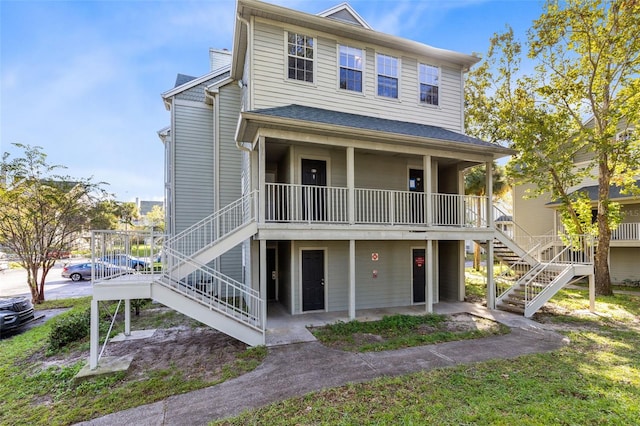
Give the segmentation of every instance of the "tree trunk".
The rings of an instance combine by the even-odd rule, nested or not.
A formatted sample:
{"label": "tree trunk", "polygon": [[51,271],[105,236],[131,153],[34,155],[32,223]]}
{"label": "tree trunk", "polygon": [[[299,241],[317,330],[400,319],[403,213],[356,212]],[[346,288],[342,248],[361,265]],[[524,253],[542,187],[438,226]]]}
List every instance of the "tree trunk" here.
{"label": "tree trunk", "polygon": [[473,266],[474,270],[479,271],[480,271],[481,265],[481,253],[480,246],[478,243],[474,243],[474,251]]}
{"label": "tree trunk", "polygon": [[610,181],[611,173],[608,167],[607,157],[603,156],[599,162],[599,176],[598,207],[597,216],[598,238],[594,262],[595,274],[595,290],[597,295],[603,295],[607,296],[613,294],[611,286],[609,267],[609,256],[611,233],[608,221],[609,216],[610,190]]}

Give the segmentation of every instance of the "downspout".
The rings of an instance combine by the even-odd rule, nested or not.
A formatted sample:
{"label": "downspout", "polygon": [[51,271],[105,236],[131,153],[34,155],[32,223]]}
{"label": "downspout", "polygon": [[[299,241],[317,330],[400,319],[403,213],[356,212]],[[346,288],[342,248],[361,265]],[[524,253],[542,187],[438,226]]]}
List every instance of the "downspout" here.
{"label": "downspout", "polygon": [[[238,11],[237,16],[238,21],[246,25],[247,37],[247,51],[251,53],[251,44],[250,29],[250,25],[249,21],[242,17]],[[235,140],[236,147],[242,151],[248,152],[252,152],[252,149],[245,147],[241,141]],[[239,80],[242,85],[242,89],[249,91],[248,85],[243,80]],[[250,98],[250,91],[248,97],[246,98]]]}
{"label": "downspout", "polygon": [[[211,100],[212,104],[213,135],[214,163],[214,188],[218,188],[220,184],[219,179],[219,168],[220,164],[219,157],[220,132],[219,125],[219,105],[218,98],[219,92],[217,88],[211,90],[205,87],[205,97]],[[220,208],[219,191],[215,191],[214,196],[214,211],[216,211]]]}

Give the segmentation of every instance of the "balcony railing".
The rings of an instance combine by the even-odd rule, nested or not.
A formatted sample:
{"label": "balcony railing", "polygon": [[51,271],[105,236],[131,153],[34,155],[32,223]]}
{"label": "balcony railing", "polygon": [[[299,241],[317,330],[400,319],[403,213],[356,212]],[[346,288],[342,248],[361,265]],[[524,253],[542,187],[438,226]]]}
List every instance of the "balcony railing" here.
{"label": "balcony railing", "polygon": [[486,227],[487,199],[483,197],[449,194],[432,194],[430,202],[431,217],[427,217],[426,193],[417,192],[354,188],[353,220],[349,219],[349,193],[347,188],[313,186],[272,183],[266,183],[265,222],[348,224],[431,226]]}
{"label": "balcony railing", "polygon": [[611,238],[612,241],[640,241],[640,221],[635,223],[621,223],[616,229],[612,231]]}

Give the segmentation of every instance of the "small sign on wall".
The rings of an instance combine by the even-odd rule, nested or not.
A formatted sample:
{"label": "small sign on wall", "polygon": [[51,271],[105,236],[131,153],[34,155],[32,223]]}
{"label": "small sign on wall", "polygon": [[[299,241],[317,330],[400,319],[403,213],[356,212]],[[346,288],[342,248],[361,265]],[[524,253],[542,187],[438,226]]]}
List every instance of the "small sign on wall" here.
{"label": "small sign on wall", "polygon": [[418,256],[416,257],[415,258],[415,263],[418,268],[419,268],[423,267],[425,262],[425,258],[422,256]]}
{"label": "small sign on wall", "polygon": [[378,253],[372,253],[371,256],[371,260],[374,261],[378,261],[379,257]]}

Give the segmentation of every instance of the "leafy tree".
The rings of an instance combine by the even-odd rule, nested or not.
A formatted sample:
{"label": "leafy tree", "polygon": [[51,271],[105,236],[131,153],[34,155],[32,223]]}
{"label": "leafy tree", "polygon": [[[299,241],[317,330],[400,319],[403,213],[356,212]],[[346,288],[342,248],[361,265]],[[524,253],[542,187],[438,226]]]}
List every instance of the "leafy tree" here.
{"label": "leafy tree", "polygon": [[122,222],[126,227],[133,226],[133,221],[138,220],[140,217],[138,208],[135,202],[116,202],[115,213],[121,223]]}
{"label": "leafy tree", "polygon": [[149,213],[146,214],[146,218],[148,222],[153,228],[155,230],[159,231],[164,232],[165,228],[165,216],[164,209],[160,206],[154,205]]}
{"label": "leafy tree", "polygon": [[55,173],[61,166],[48,164],[41,147],[18,144],[13,144],[24,151],[23,157],[11,158],[9,153],[4,153],[0,165],[0,241],[18,256],[19,262],[27,271],[27,280],[34,304],[45,300],[44,285],[46,276],[55,263],[58,252],[70,250],[75,239],[88,223],[87,213],[96,196],[101,193],[101,184],[92,183],[90,179],[75,179]]}
{"label": "leafy tree", "polygon": [[[536,187],[531,196],[547,193],[560,204],[560,212],[567,231],[584,235],[592,228],[598,239],[595,258],[596,293],[604,295],[612,294],[608,263],[611,232],[618,220],[619,206],[609,197],[612,184],[621,187],[623,191],[638,191],[634,181],[640,173],[640,144],[637,131],[630,131],[640,118],[640,2],[633,0],[569,0],[565,2],[547,1],[543,14],[534,23],[528,34],[528,57],[537,65],[530,76],[521,71],[521,44],[515,40],[511,29],[494,36],[485,62],[471,73],[466,99],[468,126],[474,133],[496,142],[509,143],[518,153],[508,165],[508,172],[518,183],[531,183]],[[591,215],[586,213],[585,206],[592,204],[584,195],[570,190],[589,176],[597,180],[599,188],[595,226],[591,227]],[[578,152],[591,159],[587,164],[576,167],[574,160]],[[622,132],[626,137],[615,137]]]}
{"label": "leafy tree", "polygon": [[[465,175],[465,192],[467,195],[486,196],[486,166],[482,165],[471,168]],[[509,189],[506,180],[503,168],[499,166],[494,162],[492,166],[492,191],[495,198],[501,198]],[[480,247],[476,242],[474,245],[474,257],[473,266],[475,270],[480,270],[481,258]],[[480,210],[480,198],[477,199],[478,204],[477,209]],[[493,200],[489,200],[491,203]]]}

